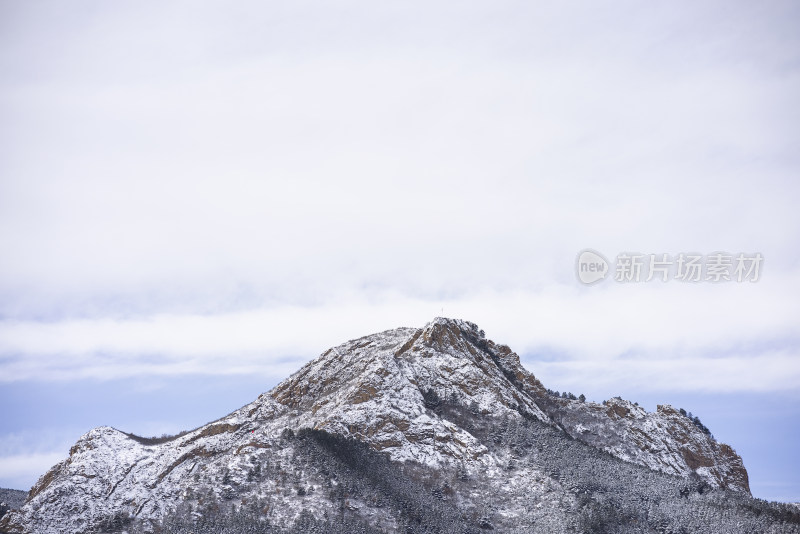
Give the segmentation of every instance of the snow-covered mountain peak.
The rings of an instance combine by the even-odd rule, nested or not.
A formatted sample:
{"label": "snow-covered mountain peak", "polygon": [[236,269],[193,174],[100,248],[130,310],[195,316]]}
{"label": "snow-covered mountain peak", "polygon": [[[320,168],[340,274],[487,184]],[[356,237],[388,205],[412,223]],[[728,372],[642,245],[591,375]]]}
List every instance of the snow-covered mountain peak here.
{"label": "snow-covered mountain peak", "polygon": [[477,325],[461,320],[437,318],[420,329],[399,328],[357,339],[330,349],[271,391],[271,398],[294,413],[293,424],[310,426],[358,439],[387,452],[396,460],[414,460],[426,464],[455,462],[489,462],[485,447],[478,446],[474,438],[454,424],[430,412],[442,400],[476,408],[482,414],[534,417],[542,421],[550,421],[524,389],[526,385],[536,386],[538,381],[518,365],[519,360],[510,350],[487,341]]}
{"label": "snow-covered mountain peak", "polygon": [[[214,501],[271,502],[289,517],[295,517],[304,509],[329,510],[321,496],[309,496],[286,484],[286,470],[299,474],[295,485],[312,484],[295,458],[303,448],[301,436],[317,436],[315,440],[347,439],[402,465],[419,465],[434,472],[456,472],[482,478],[500,493],[515,492],[533,480],[539,493],[566,491],[535,466],[513,471],[518,480],[506,488],[505,481],[518,455],[544,452],[555,433],[568,444],[579,442],[634,464],[677,476],[697,475],[709,485],[748,494],[747,474],[740,458],[731,447],[716,442],[705,427],[666,404],[652,414],[631,402],[616,397],[601,404],[552,395],[522,364],[512,349],[487,339],[480,327],[468,321],[438,317],[421,328],[398,328],[358,338],[329,349],[267,393],[225,417],[172,438],[142,438],[108,427],[97,427],[80,438],[65,459],[43,475],[31,491],[25,507],[3,518],[0,532],[84,532],[95,528],[100,518],[119,517],[154,520],[173,512],[184,502],[196,507]],[[531,440],[520,437],[537,428],[541,440],[534,450]],[[505,428],[514,435],[491,434],[486,428]],[[509,450],[497,445],[508,438],[515,443]]]}

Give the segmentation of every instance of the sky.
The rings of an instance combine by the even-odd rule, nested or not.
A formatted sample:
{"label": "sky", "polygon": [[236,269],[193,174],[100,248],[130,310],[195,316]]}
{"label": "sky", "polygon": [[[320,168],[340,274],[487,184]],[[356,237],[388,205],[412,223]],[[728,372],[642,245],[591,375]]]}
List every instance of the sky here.
{"label": "sky", "polygon": [[[103,424],[149,436],[196,427],[246,404],[334,344],[398,326],[422,326],[438,315],[475,321],[492,340],[510,345],[545,386],[600,401],[620,394],[654,411],[658,403],[685,407],[742,455],[755,497],[800,502],[800,209],[800,33],[800,4],[788,1],[564,2],[468,1],[384,2],[11,1],[0,0],[0,407],[0,486],[27,489],[86,431]],[[707,264],[715,254],[762,256],[757,281],[616,280],[623,255],[701,256]],[[584,285],[576,276],[576,258],[587,248],[606,257],[610,273],[596,284]]]}

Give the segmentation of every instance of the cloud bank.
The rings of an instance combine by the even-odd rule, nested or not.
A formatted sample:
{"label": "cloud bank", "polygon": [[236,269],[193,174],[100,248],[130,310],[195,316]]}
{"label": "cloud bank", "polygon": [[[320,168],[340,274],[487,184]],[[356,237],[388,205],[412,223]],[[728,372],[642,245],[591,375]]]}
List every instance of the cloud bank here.
{"label": "cloud bank", "polygon": [[280,307],[207,315],[160,315],[131,319],[75,319],[52,322],[8,321],[0,331],[2,381],[34,380],[116,379],[128,376],[199,374],[260,374],[266,377],[287,376],[305,362],[333,345],[376,331],[402,326],[421,326],[440,313],[468,318],[480,324],[491,338],[506,343],[519,352],[530,370],[574,385],[603,383],[609,387],[637,380],[650,389],[695,389],[715,391],[759,391],[795,389],[800,373],[795,319],[800,311],[795,300],[781,297],[793,286],[790,280],[764,281],[754,284],[702,285],[673,282],[592,287],[554,286],[540,293],[485,292],[465,297],[423,301],[389,294],[373,300],[351,297],[311,307]]}

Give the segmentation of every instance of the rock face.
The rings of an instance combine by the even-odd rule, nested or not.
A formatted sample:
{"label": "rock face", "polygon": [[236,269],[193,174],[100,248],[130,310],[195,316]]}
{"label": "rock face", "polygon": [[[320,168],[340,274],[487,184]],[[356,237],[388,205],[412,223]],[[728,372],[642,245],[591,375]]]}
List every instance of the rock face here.
{"label": "rock face", "polygon": [[[344,501],[332,499],[338,478],[320,466],[319,453],[308,453],[311,441],[349,438],[396,464],[458,475],[460,480],[481,478],[484,495],[503,495],[491,513],[502,515],[504,522],[526,513],[543,525],[543,509],[564,510],[586,505],[546,467],[546,445],[529,445],[551,435],[567,448],[599,449],[645,470],[701,480],[704,487],[727,489],[749,497],[747,474],[740,457],[728,446],[717,442],[670,406],[660,406],[655,414],[617,398],[599,404],[551,398],[538,380],[521,366],[518,356],[506,346],[489,341],[473,322],[438,318],[422,328],[401,328],[367,336],[328,350],[269,392],[225,417],[173,439],[149,441],[109,427],[95,428],[80,438],[66,458],[39,479],[21,510],[9,512],[0,524],[3,532],[69,533],[121,529],[133,523],[154,525],[162,518],[179,513],[196,520],[212,505],[256,506],[270,524],[289,526],[308,513],[317,519],[341,512]],[[391,507],[368,502],[354,492],[347,505],[372,525],[387,531],[397,530],[401,520]],[[458,496],[459,510],[476,510],[480,496]],[[525,430],[527,449],[504,443],[514,428],[517,436]],[[460,483],[455,478],[442,489],[446,498]],[[530,499],[537,499],[538,513],[529,508]]]}
{"label": "rock face", "polygon": [[649,413],[635,403],[615,397],[601,404],[580,402],[566,399],[540,399],[540,403],[557,423],[573,438],[606,451],[621,459],[639,464],[662,472],[681,476],[698,475],[712,486],[749,493],[748,475],[741,459],[729,445],[717,442],[708,434],[699,429],[690,419],[669,405],[658,405],[656,413]]}
{"label": "rock face", "polygon": [[[535,378],[522,370],[515,354],[484,339],[476,326],[468,322],[438,319],[422,329],[400,329],[365,337],[329,350],[274,389],[270,394],[277,403],[290,409],[290,429],[308,426],[357,439],[389,453],[394,461],[412,460],[429,465],[438,465],[443,462],[464,461],[483,463],[490,462],[486,448],[479,445],[469,433],[446,420],[431,416],[427,408],[438,399],[456,398],[462,403],[475,403],[481,412],[499,415],[521,413],[545,421],[549,420],[525,388],[535,389],[542,387]],[[519,388],[506,377],[505,369],[512,369],[520,376],[512,375]]]}

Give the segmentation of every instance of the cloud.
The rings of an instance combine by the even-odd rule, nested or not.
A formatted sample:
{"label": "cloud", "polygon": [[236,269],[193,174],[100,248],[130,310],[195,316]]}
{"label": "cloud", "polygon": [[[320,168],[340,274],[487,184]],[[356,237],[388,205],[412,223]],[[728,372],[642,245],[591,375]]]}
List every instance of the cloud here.
{"label": "cloud", "polygon": [[796,383],[798,342],[794,319],[800,313],[794,300],[785,298],[799,282],[788,278],[740,284],[682,284],[676,281],[625,285],[610,281],[588,289],[574,285],[553,286],[535,293],[485,291],[466,296],[423,301],[390,292],[369,300],[357,293],[315,306],[278,307],[209,315],[155,315],[141,320],[77,319],[52,322],[17,321],[0,324],[0,367],[4,381],[92,378],[109,379],[131,376],[197,374],[257,374],[282,379],[328,347],[374,332],[401,326],[421,326],[436,315],[458,316],[478,322],[495,341],[506,343],[523,355],[530,370],[574,385],[604,382],[609,389],[637,378],[651,387],[727,391],[791,390]]}
{"label": "cloud", "polygon": [[720,356],[700,353],[681,358],[642,359],[630,358],[602,362],[579,360],[556,362],[542,362],[529,358],[524,361],[525,365],[537,370],[537,377],[548,387],[559,390],[590,393],[597,400],[623,392],[627,395],[644,392],[704,392],[708,393],[755,392],[770,393],[795,391],[800,375],[799,347],[795,344],[787,350]]}
{"label": "cloud", "polygon": [[[22,28],[5,34],[2,112],[5,131],[0,150],[4,179],[0,185],[0,244],[13,260],[0,263],[0,314],[7,318],[115,317],[225,312],[276,305],[317,305],[342,293],[394,291],[420,299],[467,295],[477,290],[533,290],[568,279],[559,264],[581,248],[710,251],[719,248],[764,252],[774,268],[789,268],[797,262],[796,159],[798,78],[792,66],[783,6],[767,12],[743,5],[722,10],[684,6],[650,12],[633,8],[543,10],[508,2],[496,7],[467,2],[455,17],[447,3],[417,9],[375,6],[282,8],[244,3],[248,23],[206,6],[186,10],[181,4],[99,7],[93,17],[67,13],[52,19],[37,11],[17,10]],[[58,40],[64,44],[57,51],[33,42]]]}

